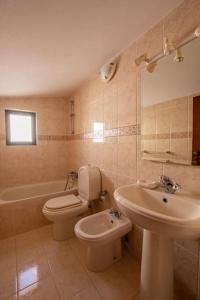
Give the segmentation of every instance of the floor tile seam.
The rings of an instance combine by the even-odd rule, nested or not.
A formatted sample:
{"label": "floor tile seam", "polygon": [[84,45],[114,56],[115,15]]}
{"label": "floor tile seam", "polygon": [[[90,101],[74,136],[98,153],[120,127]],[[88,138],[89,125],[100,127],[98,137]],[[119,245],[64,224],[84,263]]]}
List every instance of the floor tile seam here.
{"label": "floor tile seam", "polygon": [[103,298],[96,286],[94,284],[87,271],[87,269],[84,263],[82,263],[81,259],[79,257],[73,249],[73,245],[72,247],[70,243],[69,242],[69,247],[70,247],[72,251],[74,251],[76,257],[82,267],[84,272],[89,280],[89,281],[93,287],[97,292],[101,299],[103,299]]}
{"label": "floor tile seam", "polygon": [[101,298],[102,299],[103,299],[103,295],[100,290],[100,287],[99,289],[95,283],[95,281],[92,277],[92,275],[91,277],[88,271],[87,274],[90,279],[92,283],[92,284],[97,291]]}
{"label": "floor tile seam", "polygon": [[60,300],[62,300],[60,295],[59,290],[57,286],[56,282],[54,278],[53,273],[51,273],[50,277],[51,277],[54,284],[54,285],[56,292],[57,295]]}
{"label": "floor tile seam", "polygon": [[[70,300],[77,295],[81,293],[88,288],[88,287],[89,286],[85,287],[80,290],[70,297],[68,300]],[[92,287],[93,287],[101,299],[103,300],[103,298],[98,291],[93,285],[90,281]]]}
{"label": "floor tile seam", "polygon": [[17,297],[19,293],[28,288],[29,288],[34,285],[40,282],[45,280],[46,279],[51,277],[51,275],[48,275],[48,276],[41,278],[41,279],[34,282],[30,284],[29,284],[25,287],[21,289],[17,290]]}
{"label": "floor tile seam", "polygon": [[17,273],[18,275],[17,270],[17,256],[16,241],[16,237],[14,237],[14,242],[15,256],[15,289],[16,293],[14,294],[16,294],[18,290],[18,286]]}

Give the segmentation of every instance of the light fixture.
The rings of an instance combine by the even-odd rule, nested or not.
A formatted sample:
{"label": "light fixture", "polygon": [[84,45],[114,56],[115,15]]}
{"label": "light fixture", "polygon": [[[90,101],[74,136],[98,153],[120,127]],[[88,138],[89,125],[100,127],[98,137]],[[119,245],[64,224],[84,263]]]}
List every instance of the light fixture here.
{"label": "light fixture", "polygon": [[169,41],[168,37],[164,37],[163,40],[163,49],[164,55],[168,55],[173,51],[174,51],[175,48],[173,43],[170,41]]}
{"label": "light fixture", "polygon": [[157,61],[153,61],[155,62],[147,63],[147,64],[146,68],[149,73],[153,73],[155,69],[155,68],[157,65]]}
{"label": "light fixture", "polygon": [[194,33],[195,37],[200,37],[200,26],[199,26],[195,29]]}
{"label": "light fixture", "polygon": [[180,62],[179,63],[183,61],[184,60],[184,56],[183,56],[181,48],[177,48],[176,50],[176,54],[174,58],[175,63],[176,62]]}
{"label": "light fixture", "polygon": [[138,67],[142,62],[144,62],[148,63],[149,61],[149,60],[146,53],[144,54],[143,54],[137,58],[135,59],[135,63]]}
{"label": "light fixture", "polygon": [[117,66],[117,62],[116,61],[112,61],[114,62],[111,62],[105,65],[101,68],[99,72],[101,80],[104,82],[107,82],[111,80],[114,75],[116,71]]}

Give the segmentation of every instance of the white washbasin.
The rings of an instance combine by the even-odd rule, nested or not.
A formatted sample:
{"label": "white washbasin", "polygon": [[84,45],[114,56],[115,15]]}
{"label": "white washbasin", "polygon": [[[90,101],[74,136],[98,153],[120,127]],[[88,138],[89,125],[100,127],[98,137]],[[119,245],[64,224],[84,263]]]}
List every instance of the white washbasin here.
{"label": "white washbasin", "polygon": [[114,191],[114,195],[115,201],[122,212],[135,224],[144,228],[142,258],[140,293],[140,300],[173,300],[173,238],[196,238],[200,237],[200,198],[194,196],[182,191],[172,195],[163,191],[163,189],[159,188],[155,190],[146,189],[135,184],[120,187]]}
{"label": "white washbasin", "polygon": [[114,191],[114,197],[117,203],[117,204],[124,214],[128,216],[134,224],[138,225],[153,232],[175,238],[196,238],[200,237],[200,198],[188,194],[181,191],[176,194],[171,194],[164,192],[161,188],[154,190],[139,187],[136,183],[131,185],[123,186]]}

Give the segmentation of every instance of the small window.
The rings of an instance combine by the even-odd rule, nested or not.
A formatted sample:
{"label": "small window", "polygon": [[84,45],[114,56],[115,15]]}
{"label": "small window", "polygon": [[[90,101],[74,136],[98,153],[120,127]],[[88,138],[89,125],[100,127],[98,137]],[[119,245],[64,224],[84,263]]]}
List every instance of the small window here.
{"label": "small window", "polygon": [[6,144],[9,145],[36,145],[36,113],[32,112],[28,112],[15,110],[5,110],[5,114],[6,136]]}

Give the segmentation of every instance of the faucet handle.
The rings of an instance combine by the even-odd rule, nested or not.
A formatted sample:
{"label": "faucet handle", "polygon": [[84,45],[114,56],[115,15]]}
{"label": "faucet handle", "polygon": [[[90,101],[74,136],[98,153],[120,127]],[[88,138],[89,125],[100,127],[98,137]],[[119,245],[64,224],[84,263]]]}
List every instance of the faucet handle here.
{"label": "faucet handle", "polygon": [[109,212],[110,214],[118,218],[120,218],[122,214],[121,213],[118,209],[114,208],[111,208]]}
{"label": "faucet handle", "polygon": [[182,188],[181,185],[175,182],[174,181],[174,185],[173,186],[176,191],[181,189]]}
{"label": "faucet handle", "polygon": [[160,183],[162,183],[163,185],[163,183],[171,181],[169,177],[164,175],[162,175],[159,177]]}

